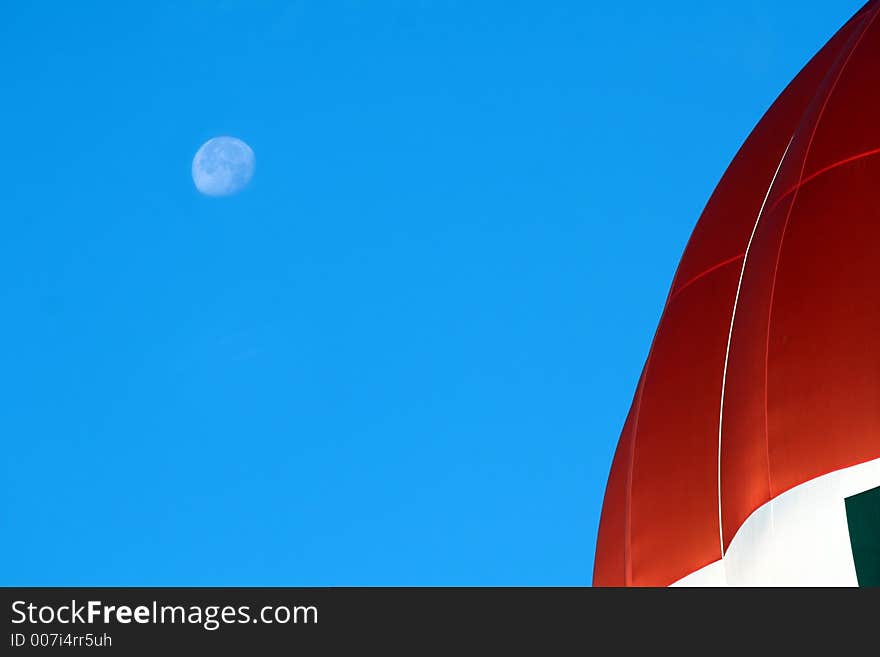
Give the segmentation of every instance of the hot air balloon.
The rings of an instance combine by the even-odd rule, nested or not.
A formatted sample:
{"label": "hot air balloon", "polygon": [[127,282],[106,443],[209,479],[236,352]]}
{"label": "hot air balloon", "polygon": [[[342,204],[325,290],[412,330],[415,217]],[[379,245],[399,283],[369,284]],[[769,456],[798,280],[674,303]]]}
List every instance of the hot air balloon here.
{"label": "hot air balloon", "polygon": [[880,0],[872,0],[841,28],[779,96],[748,137],[708,201],[681,258],[613,458],[600,520],[592,583],[599,586],[814,586],[880,585]]}

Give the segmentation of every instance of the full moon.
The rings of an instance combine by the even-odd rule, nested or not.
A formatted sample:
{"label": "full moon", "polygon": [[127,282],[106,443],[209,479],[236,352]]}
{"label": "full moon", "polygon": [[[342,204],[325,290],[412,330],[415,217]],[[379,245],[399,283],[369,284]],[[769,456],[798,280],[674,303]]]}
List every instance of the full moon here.
{"label": "full moon", "polygon": [[222,136],[210,139],[199,148],[193,159],[192,166],[192,178],[197,189],[203,194],[210,196],[227,196],[241,191],[252,179],[255,167],[255,158],[253,150],[244,142],[234,137]]}

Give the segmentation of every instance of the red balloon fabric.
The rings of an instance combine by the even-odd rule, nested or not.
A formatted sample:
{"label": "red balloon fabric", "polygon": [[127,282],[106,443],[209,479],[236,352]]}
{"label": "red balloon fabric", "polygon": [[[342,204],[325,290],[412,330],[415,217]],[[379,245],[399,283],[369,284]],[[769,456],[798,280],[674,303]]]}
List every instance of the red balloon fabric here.
{"label": "red balloon fabric", "polygon": [[761,119],[726,171],[699,219],[680,262],[613,459],[600,521],[593,580],[599,586],[667,586],[722,560],[747,519],[761,507],[807,481],[880,458],[880,12],[880,0],[874,0],[863,7],[800,72]]}

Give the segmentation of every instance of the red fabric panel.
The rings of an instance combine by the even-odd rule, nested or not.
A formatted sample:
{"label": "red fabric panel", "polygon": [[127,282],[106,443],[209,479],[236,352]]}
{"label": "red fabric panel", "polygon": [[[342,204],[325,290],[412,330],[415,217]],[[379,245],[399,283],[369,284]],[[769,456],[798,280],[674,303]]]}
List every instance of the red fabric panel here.
{"label": "red fabric panel", "polygon": [[637,428],[631,488],[631,529],[632,585],[665,586],[720,557],[717,493],[717,433],[721,380],[733,296],[740,269],[733,263],[695,282],[669,304],[661,321],[646,371]]}
{"label": "red fabric panel", "polygon": [[772,495],[776,495],[817,476],[880,456],[880,304],[876,301],[880,283],[880,209],[877,192],[880,182],[880,79],[880,3],[873,3],[871,21],[840,75],[814,135],[803,177],[792,194],[794,204],[780,255],[768,346],[768,400]]}
{"label": "red fabric panel", "polygon": [[769,336],[768,395],[771,483],[774,496],[812,478],[880,456],[880,200],[880,159],[874,158],[839,167],[813,180],[799,191],[781,253]]}
{"label": "red fabric panel", "polygon": [[754,129],[736,156],[710,198],[691,236],[678,268],[671,290],[672,295],[695,277],[718,263],[743,253],[769,182],[788,141],[801,120],[805,108],[814,97],[817,89],[855,27],[860,24],[861,12],[844,26],[807,65],[781,94]]}
{"label": "red fabric panel", "polygon": [[874,21],[867,29],[845,68],[823,114],[820,127],[816,132],[810,151],[805,173],[807,177],[814,173],[853,156],[880,148],[880,56],[880,20],[875,12],[871,17]]}
{"label": "red fabric panel", "polygon": [[[800,184],[820,169],[816,165],[816,144],[824,133],[830,111],[837,103],[836,99],[843,88],[847,87],[852,68],[861,58],[874,30],[872,29],[880,4],[875,4],[871,12],[864,12],[859,19],[850,22],[851,28],[824,76],[802,114],[787,159],[788,164],[782,170],[768,202],[770,210],[783,202],[789,202]],[[827,164],[829,159],[825,157],[823,161]]]}
{"label": "red fabric panel", "polygon": [[739,527],[749,514],[770,499],[769,464],[767,455],[764,377],[765,363],[765,344],[768,325],[772,275],[775,267],[777,250],[788,208],[784,203],[763,217],[755,234],[745,267],[730,344],[724,393],[724,408],[721,438],[721,479],[722,523],[725,550]]}
{"label": "red fabric panel", "polygon": [[600,531],[598,536],[593,576],[593,583],[597,586],[626,586],[629,580],[626,561],[627,531],[627,516],[629,483],[628,479],[631,460],[631,452],[637,401],[641,385],[636,392],[636,397],[627,418],[616,449],[606,489],[600,520]]}

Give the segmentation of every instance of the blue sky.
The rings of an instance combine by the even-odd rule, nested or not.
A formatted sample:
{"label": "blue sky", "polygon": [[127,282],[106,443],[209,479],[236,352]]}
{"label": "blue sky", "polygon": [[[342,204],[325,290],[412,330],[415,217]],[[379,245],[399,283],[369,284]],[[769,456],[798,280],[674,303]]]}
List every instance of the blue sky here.
{"label": "blue sky", "polygon": [[[749,130],[792,77],[861,2],[675,2],[347,1],[18,3],[5,9],[0,34],[3,68],[0,275],[2,365],[0,423],[4,452],[0,497],[2,585],[584,585],[590,581],[599,510],[612,452],[679,256],[704,203]],[[201,143],[218,134],[243,138],[256,151],[257,173],[245,192],[225,199],[199,196],[190,179],[190,160]]]}

